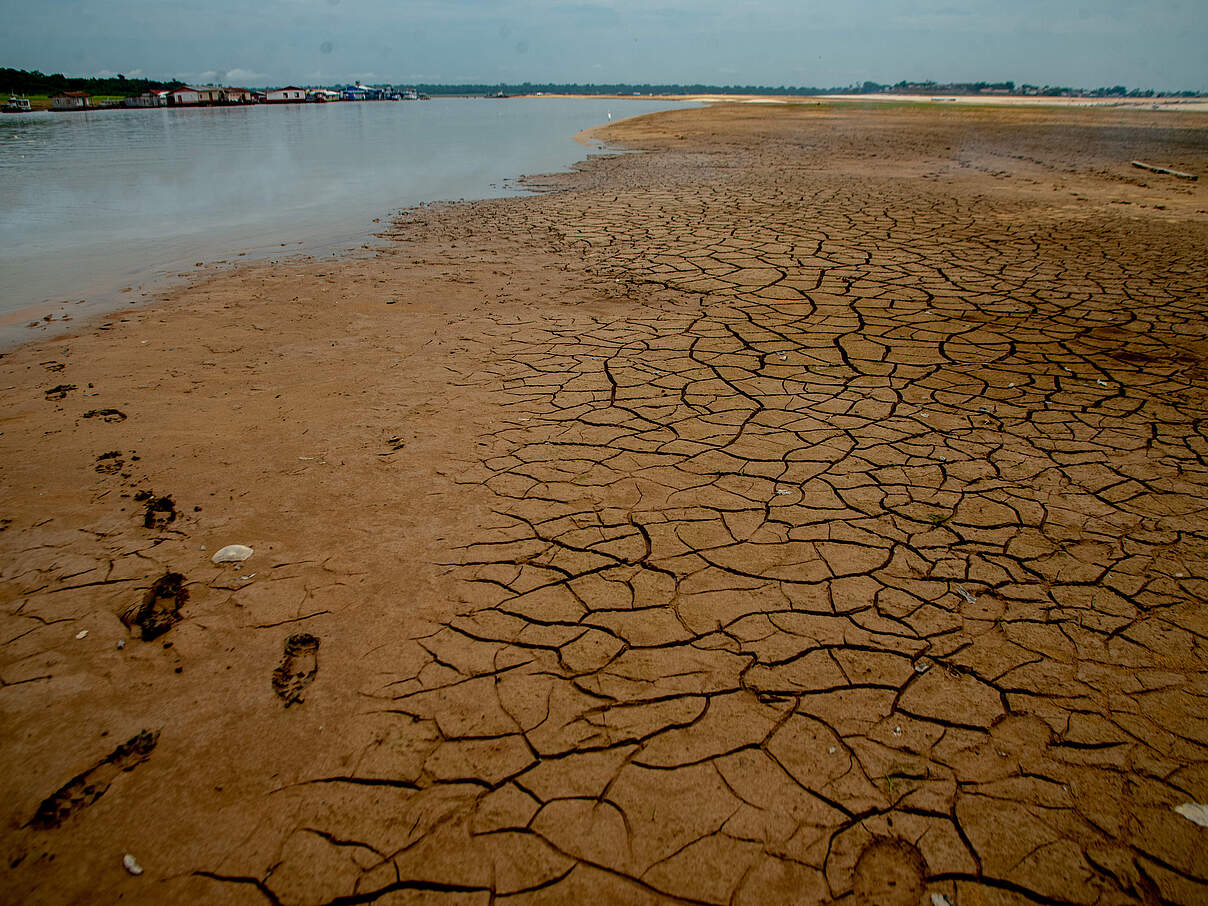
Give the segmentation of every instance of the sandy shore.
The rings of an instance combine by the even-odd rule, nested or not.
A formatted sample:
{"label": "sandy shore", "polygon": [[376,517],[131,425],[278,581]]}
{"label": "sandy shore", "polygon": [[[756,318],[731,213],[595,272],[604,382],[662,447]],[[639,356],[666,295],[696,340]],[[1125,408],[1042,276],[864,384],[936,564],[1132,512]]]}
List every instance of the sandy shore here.
{"label": "sandy shore", "polygon": [[[932,95],[887,93],[879,94],[764,95],[756,94],[731,94],[643,95],[644,99],[690,101],[713,104],[739,103],[783,105],[818,104],[915,104],[928,106],[953,103],[963,106],[996,107],[1043,107],[1059,109],[1094,108],[1099,109],[1194,112],[1208,112],[1208,99],[1160,96],[1151,98],[1014,96],[1010,95],[955,95],[938,92]],[[569,97],[590,98],[613,97],[626,100],[633,95],[568,95],[540,93],[533,95],[520,95],[516,97]]]}
{"label": "sandy shore", "polygon": [[[0,357],[3,774],[5,901],[184,903],[923,903],[934,892],[957,904],[1190,902],[1208,897],[1208,831],[1174,809],[1208,799],[1208,623],[1208,330],[1208,186],[1133,169],[1132,158],[1208,175],[1208,117],[1144,111],[725,104],[640,117],[596,134],[651,153],[595,159],[533,197],[420,208],[390,226],[390,244],[366,257],[241,268]],[[240,565],[210,562],[229,543],[255,549]]]}

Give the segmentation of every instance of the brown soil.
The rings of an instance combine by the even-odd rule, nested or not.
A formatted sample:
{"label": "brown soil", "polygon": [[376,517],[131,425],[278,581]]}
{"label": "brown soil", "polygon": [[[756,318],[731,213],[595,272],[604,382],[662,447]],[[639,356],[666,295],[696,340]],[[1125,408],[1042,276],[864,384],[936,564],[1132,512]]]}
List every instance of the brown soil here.
{"label": "brown soil", "polygon": [[[1131,158],[1208,175],[1208,119],[1191,113],[805,105],[684,110],[614,125],[608,136],[652,153],[597,159],[530,198],[420,208],[399,219],[373,257],[267,264],[216,276],[78,334],[30,345],[0,359],[0,570],[3,900],[48,903],[909,903],[1189,903],[1208,899],[1208,833],[1173,807],[1208,800],[1208,510],[1208,186],[1137,171]],[[147,602],[172,618],[155,645],[137,641],[121,616]],[[209,556],[229,542],[256,549],[244,564],[215,566]]]}

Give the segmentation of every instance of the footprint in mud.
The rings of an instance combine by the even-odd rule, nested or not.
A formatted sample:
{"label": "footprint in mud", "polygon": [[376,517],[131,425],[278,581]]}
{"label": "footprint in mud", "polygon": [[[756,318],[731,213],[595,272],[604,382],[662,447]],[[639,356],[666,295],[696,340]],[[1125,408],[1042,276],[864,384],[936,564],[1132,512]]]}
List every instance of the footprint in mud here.
{"label": "footprint in mud", "polygon": [[922,903],[925,890],[926,863],[918,848],[904,839],[892,837],[876,837],[864,849],[855,865],[852,890],[854,902],[860,906],[917,906]]}
{"label": "footprint in mud", "polygon": [[174,521],[177,515],[173,498],[170,496],[154,497],[147,504],[144,516],[144,527],[149,528],[162,528]]}
{"label": "footprint in mud", "polygon": [[180,620],[179,609],[187,601],[188,592],[184,585],[185,578],[181,573],[167,572],[153,583],[141,602],[128,609],[120,618],[131,630],[138,629],[142,640],[149,641],[165,633]]}
{"label": "footprint in mud", "polygon": [[285,643],[283,659],[274,672],[272,678],[272,685],[277,695],[284,700],[286,707],[303,701],[300,693],[313,682],[317,673],[317,654],[320,639],[308,633],[298,633],[289,636]]}
{"label": "footprint in mud", "polygon": [[61,384],[45,391],[45,398],[48,400],[61,400],[65,398],[68,392],[77,389],[76,385],[72,384]]}
{"label": "footprint in mud", "polygon": [[406,449],[407,442],[401,436],[395,435],[387,439],[386,443],[388,447],[388,451],[376,454],[381,457],[387,457]]}
{"label": "footprint in mud", "polygon": [[114,423],[123,421],[127,418],[126,414],[116,409],[108,408],[106,409],[96,409],[85,412],[82,417],[86,419],[96,418],[100,418],[104,421]]}
{"label": "footprint in mud", "polygon": [[120,773],[129,771],[148,759],[158,740],[159,731],[152,732],[144,730],[116,748],[113,752],[89,769],[73,778],[42,802],[30,822],[33,827],[44,830],[58,827],[73,814],[94,802],[102,796]]}
{"label": "footprint in mud", "polygon": [[124,465],[124,460],[121,459],[120,451],[112,451],[99,455],[96,459],[95,471],[100,474],[115,474],[119,472]]}

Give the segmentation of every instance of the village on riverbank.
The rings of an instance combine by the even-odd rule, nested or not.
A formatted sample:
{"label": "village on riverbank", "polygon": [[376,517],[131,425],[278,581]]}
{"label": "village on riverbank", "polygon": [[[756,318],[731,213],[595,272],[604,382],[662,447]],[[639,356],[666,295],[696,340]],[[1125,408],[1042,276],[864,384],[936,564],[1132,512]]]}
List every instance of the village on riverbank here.
{"label": "village on riverbank", "polygon": [[149,90],[136,95],[119,99],[99,98],[86,91],[62,91],[50,97],[50,110],[71,111],[113,108],[198,107],[251,105],[255,104],[314,103],[349,101],[379,101],[426,100],[430,97],[412,88],[398,89],[391,86],[369,86],[358,84],[336,89],[287,86],[264,91],[213,85],[197,87],[187,85],[172,89]]}

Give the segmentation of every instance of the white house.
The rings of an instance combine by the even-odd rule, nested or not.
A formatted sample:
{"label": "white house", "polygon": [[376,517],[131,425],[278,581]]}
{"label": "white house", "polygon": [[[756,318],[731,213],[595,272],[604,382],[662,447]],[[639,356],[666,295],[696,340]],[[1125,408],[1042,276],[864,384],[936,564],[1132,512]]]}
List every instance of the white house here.
{"label": "white house", "polygon": [[287,103],[304,102],[306,99],[306,92],[302,89],[292,86],[270,90],[266,94],[266,102],[271,103]]}
{"label": "white house", "polygon": [[77,91],[65,91],[51,97],[53,110],[79,110],[88,108],[90,96],[87,92]]}
{"label": "white house", "polygon": [[172,90],[168,96],[170,106],[195,106],[202,104],[201,93],[201,89],[194,88],[186,86]]}

